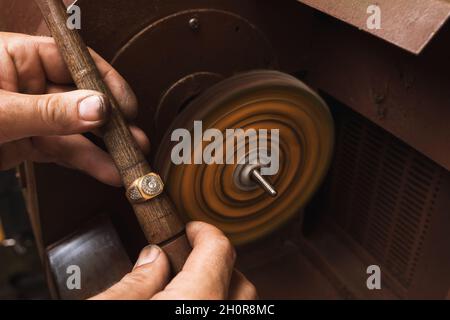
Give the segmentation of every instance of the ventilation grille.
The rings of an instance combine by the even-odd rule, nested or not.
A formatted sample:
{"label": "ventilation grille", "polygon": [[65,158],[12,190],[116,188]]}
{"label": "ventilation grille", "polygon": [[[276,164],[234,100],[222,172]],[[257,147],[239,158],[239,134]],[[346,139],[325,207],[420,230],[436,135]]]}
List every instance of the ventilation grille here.
{"label": "ventilation grille", "polygon": [[338,224],[354,240],[374,257],[376,261],[405,287],[409,287],[414,277],[417,265],[433,214],[435,198],[438,192],[443,170],[437,165],[407,145],[359,115],[352,113],[345,113],[339,120],[336,156],[331,173],[331,210]]}

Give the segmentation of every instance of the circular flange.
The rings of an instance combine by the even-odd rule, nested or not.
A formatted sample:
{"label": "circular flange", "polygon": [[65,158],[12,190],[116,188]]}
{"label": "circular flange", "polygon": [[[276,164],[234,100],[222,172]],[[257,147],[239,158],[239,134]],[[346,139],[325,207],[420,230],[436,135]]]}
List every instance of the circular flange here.
{"label": "circular flange", "polygon": [[[188,220],[201,220],[215,225],[225,232],[236,245],[253,241],[269,233],[281,225],[298,212],[305,205],[315,192],[325,175],[329,166],[334,142],[334,131],[332,118],[328,108],[321,98],[299,80],[286,74],[275,71],[254,71],[237,75],[221,82],[211,88],[196,99],[180,114],[166,133],[156,156],[155,164],[167,186],[167,190],[179,211]],[[279,194],[275,197],[270,197],[260,188],[251,188],[244,190],[236,184],[234,171],[238,170],[239,163],[227,164],[185,164],[175,165],[171,160],[172,149],[177,143],[170,140],[174,129],[185,128],[191,133],[193,147],[190,155],[194,156],[196,148],[204,148],[205,144],[194,144],[194,121],[202,121],[203,131],[214,128],[225,134],[226,129],[261,130],[279,129],[279,172],[268,178]],[[251,141],[246,139],[245,144],[248,149]],[[271,146],[271,134],[266,145]]]}
{"label": "circular flange", "polygon": [[158,135],[157,140],[159,140],[172,121],[185,106],[202,92],[215,84],[225,79],[222,75],[216,73],[206,72],[197,72],[184,77],[173,84],[162,96],[155,112],[154,121],[155,130]]}
{"label": "circular flange", "polygon": [[111,63],[132,86],[140,102],[139,116],[135,123],[151,137],[153,146],[158,146],[161,133],[165,132],[179,109],[202,91],[221,80],[239,72],[255,69],[270,69],[278,66],[277,58],[271,44],[262,31],[248,20],[232,12],[214,9],[191,9],[174,13],[151,23],[131,38],[114,56]]}

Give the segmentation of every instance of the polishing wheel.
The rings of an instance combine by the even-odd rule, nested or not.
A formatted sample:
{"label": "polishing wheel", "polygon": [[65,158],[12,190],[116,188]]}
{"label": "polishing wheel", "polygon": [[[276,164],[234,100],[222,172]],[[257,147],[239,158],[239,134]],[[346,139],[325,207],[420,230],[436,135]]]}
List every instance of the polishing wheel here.
{"label": "polishing wheel", "polygon": [[[273,231],[293,217],[305,206],[319,186],[328,169],[332,155],[334,139],[334,129],[331,115],[327,106],[321,98],[303,83],[294,77],[280,72],[263,70],[239,74],[220,82],[207,90],[189,104],[177,117],[162,139],[155,160],[155,164],[165,182],[167,189],[179,212],[187,220],[199,220],[213,224],[226,233],[234,244],[238,245],[255,241]],[[196,164],[190,163],[174,164],[171,157],[173,148],[177,145],[178,141],[171,141],[173,131],[182,127],[192,133],[192,160],[197,148],[204,149],[207,143],[198,144],[194,140],[194,121],[202,121],[202,130],[217,129],[226,137],[228,129],[243,129],[246,133],[250,128],[259,133],[278,131],[278,135],[266,134],[267,144],[255,143],[250,136],[243,145],[231,149],[235,154],[225,154],[225,161],[232,156],[236,161],[226,161],[211,164],[203,163]],[[262,169],[269,166],[268,159],[261,159],[258,155],[272,155],[273,150],[259,154],[260,148],[270,149],[272,145],[277,145],[276,154],[279,160],[278,171],[271,175],[263,175]],[[241,155],[245,154],[245,161],[238,161]]]}

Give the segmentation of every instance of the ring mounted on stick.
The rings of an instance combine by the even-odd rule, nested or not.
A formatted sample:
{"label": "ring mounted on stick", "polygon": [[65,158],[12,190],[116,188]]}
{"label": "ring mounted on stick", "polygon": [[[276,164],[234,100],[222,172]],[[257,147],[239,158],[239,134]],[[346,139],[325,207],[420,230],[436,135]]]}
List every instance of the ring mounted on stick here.
{"label": "ring mounted on stick", "polygon": [[163,192],[164,186],[163,182],[159,175],[152,172],[148,174],[135,180],[130,186],[127,190],[126,194],[128,198],[131,202],[139,203],[147,201],[152,199],[159,195]]}

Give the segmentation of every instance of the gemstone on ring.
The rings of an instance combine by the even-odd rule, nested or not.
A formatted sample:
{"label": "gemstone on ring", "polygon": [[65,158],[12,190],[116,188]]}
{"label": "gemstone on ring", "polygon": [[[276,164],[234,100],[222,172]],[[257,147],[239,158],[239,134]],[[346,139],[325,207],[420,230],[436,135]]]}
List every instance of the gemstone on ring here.
{"label": "gemstone on ring", "polygon": [[153,196],[157,195],[161,192],[163,188],[163,184],[159,176],[155,175],[148,175],[143,178],[143,179],[141,183],[141,187],[143,192],[147,195],[149,196]]}
{"label": "gemstone on ring", "polygon": [[139,190],[135,185],[128,190],[128,196],[131,200],[136,201],[140,200],[142,197],[142,196]]}

